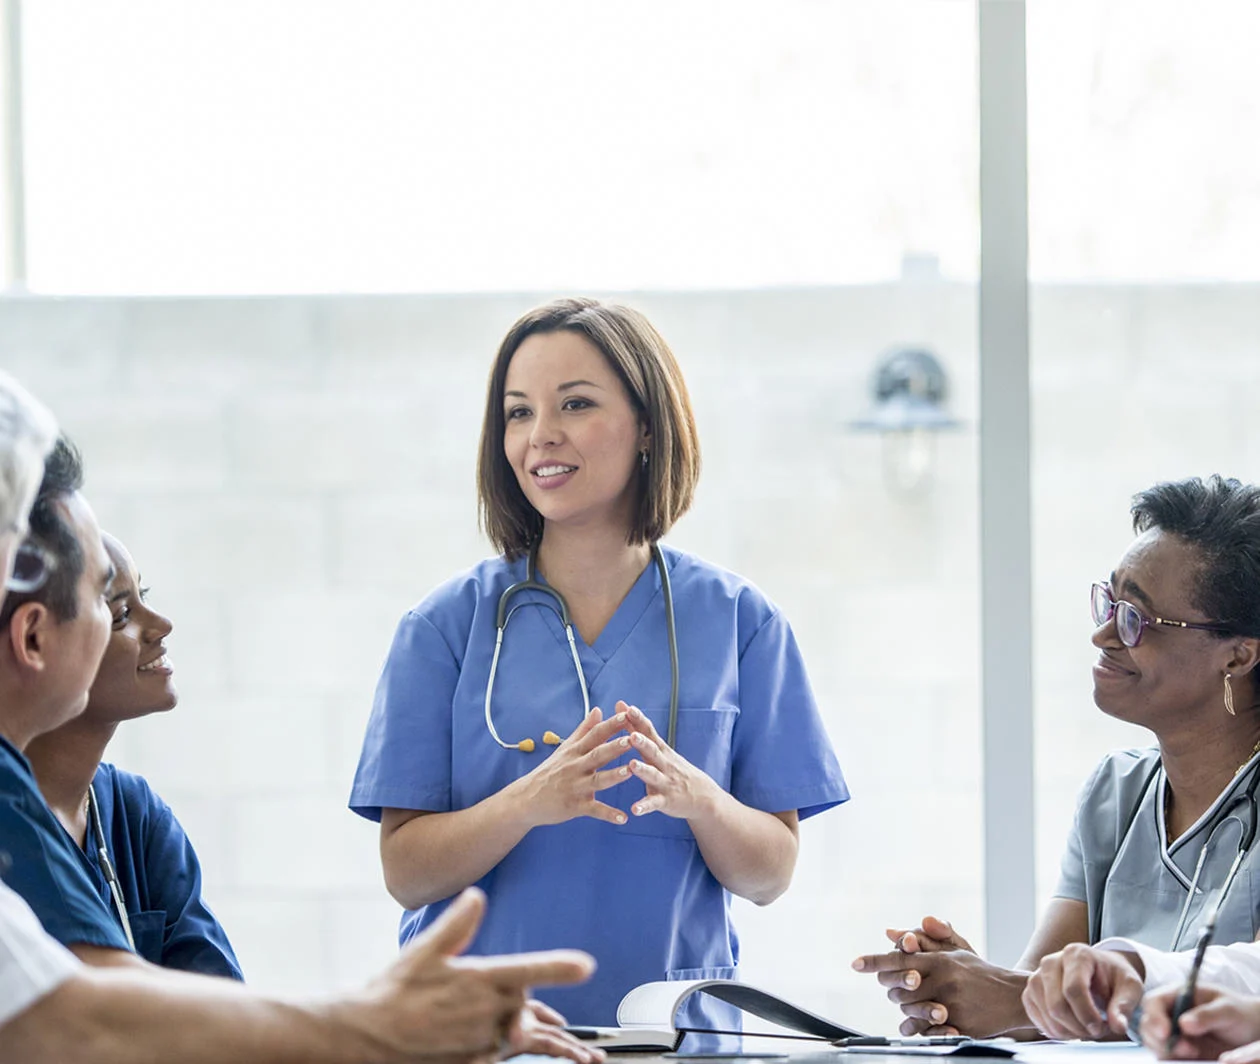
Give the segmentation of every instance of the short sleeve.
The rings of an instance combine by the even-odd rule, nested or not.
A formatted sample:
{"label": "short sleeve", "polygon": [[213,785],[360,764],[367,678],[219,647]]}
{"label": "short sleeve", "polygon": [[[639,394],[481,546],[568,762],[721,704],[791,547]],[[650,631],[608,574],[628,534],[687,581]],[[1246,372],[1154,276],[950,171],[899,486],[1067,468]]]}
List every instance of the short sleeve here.
{"label": "short sleeve", "polygon": [[350,809],[371,820],[379,821],[384,807],[444,812],[451,810],[451,706],[459,676],[459,662],[444,638],[428,618],[412,610],[400,622],[376,688],[373,705],[350,798]]}
{"label": "short sleeve", "polygon": [[1079,792],[1076,809],[1061,860],[1059,880],[1053,892],[1054,897],[1085,902],[1089,901],[1085,869],[1085,832],[1087,816],[1093,809],[1097,790],[1108,763],[1105,759],[1097,765]]}
{"label": "short sleeve", "polygon": [[731,794],[746,805],[768,812],[797,811],[802,820],[848,800],[849,792],[816,705],[800,651],[787,621],[776,610],[765,620],[739,656],[739,716],[735,725],[732,743]]}
{"label": "short sleeve", "polygon": [[0,797],[0,838],[11,861],[5,880],[28,904],[49,934],[65,945],[82,944],[129,951],[130,947],[114,915],[108,910],[88,877],[80,856],[51,813],[36,819],[37,812],[26,809],[35,799],[9,793]]}
{"label": "short sleeve", "polygon": [[1059,879],[1053,893],[1054,897],[1074,900],[1084,902],[1088,901],[1085,878],[1081,827],[1078,815],[1074,820],[1070,830],[1061,860]]}
{"label": "short sleeve", "polygon": [[149,806],[148,828],[144,841],[144,856],[150,908],[164,913],[160,963],[163,967],[242,980],[243,975],[226,933],[203,899],[201,869],[196,853],[183,828],[166,803],[144,784]]}
{"label": "short sleeve", "polygon": [[68,951],[45,932],[34,913],[16,893],[0,882],[0,1026],[49,993],[76,971],[79,962]]}

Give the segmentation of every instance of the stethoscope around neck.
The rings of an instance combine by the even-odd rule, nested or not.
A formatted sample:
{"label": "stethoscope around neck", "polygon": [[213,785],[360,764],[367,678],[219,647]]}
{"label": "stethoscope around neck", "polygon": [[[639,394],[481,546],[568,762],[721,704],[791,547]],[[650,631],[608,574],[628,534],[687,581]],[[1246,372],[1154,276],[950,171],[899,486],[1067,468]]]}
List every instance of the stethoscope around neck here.
{"label": "stethoscope around neck", "polygon": [[[1238,824],[1239,838],[1237,851],[1209,913],[1208,920],[1213,926],[1245,858],[1254,843],[1257,832],[1258,809],[1256,796],[1260,781],[1260,765],[1253,765],[1249,770],[1252,774],[1244,791],[1228,800],[1217,814],[1200,849],[1190,881],[1186,898],[1179,915],[1168,949],[1175,952],[1188,923],[1190,912],[1195,896],[1200,893],[1199,882],[1209,853],[1214,847],[1218,831],[1231,822]],[[1146,779],[1122,832],[1116,850],[1117,856],[1129,835],[1147,792],[1157,776],[1162,763],[1158,758]],[[1098,942],[1101,936],[1101,903],[1091,929],[1091,942]],[[1246,821],[1233,811],[1243,802],[1250,806],[1251,817]]]}
{"label": "stethoscope around neck", "polygon": [[105,836],[93,785],[89,784],[87,806],[89,817],[97,846],[98,862],[106,880],[127,941],[134,953],[135,943],[119,880],[108,852]]}
{"label": "stethoscope around neck", "polygon": [[[1214,928],[1216,918],[1240,869],[1242,862],[1254,842],[1257,830],[1257,811],[1256,793],[1260,780],[1260,767],[1256,767],[1244,793],[1230,800],[1217,818],[1200,850],[1188,891],[1169,949],[1175,952],[1187,924],[1194,897],[1198,892],[1199,881],[1209,849],[1213,848],[1217,832],[1232,821],[1240,828],[1237,852],[1210,911],[1209,921]],[[1250,805],[1251,816],[1246,822],[1232,811],[1242,802]]]}
{"label": "stethoscope around neck", "polygon": [[[492,698],[499,660],[507,626],[516,611],[527,606],[550,608],[558,615],[563,627],[582,694],[583,720],[590,711],[589,691],[580,659],[566,601],[558,590],[535,579],[538,545],[534,543],[527,557],[525,579],[509,586],[501,595],[497,607],[495,644],[486,689],[484,708],[486,726],[491,736],[500,747],[531,754],[536,748],[534,740],[528,737],[514,743],[505,742],[498,733],[492,718]],[[669,645],[671,676],[670,709],[667,732],[667,742],[671,748],[675,746],[679,690],[678,652],[671,584],[665,560],[658,544],[653,543],[650,549],[660,577],[665,608],[667,636]],[[526,591],[540,592],[552,600],[551,604],[534,600],[510,605],[513,596]],[[562,737],[548,728],[542,738],[543,744],[555,746],[562,742]]]}

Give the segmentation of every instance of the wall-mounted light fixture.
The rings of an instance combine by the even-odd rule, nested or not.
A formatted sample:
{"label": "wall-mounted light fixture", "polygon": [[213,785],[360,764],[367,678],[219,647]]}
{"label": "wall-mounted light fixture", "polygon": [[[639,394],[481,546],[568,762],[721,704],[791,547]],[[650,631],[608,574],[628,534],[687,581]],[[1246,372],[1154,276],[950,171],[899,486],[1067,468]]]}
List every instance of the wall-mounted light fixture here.
{"label": "wall-mounted light fixture", "polygon": [[884,355],[877,364],[871,383],[873,406],[866,416],[850,423],[854,430],[879,432],[882,437],[883,469],[886,480],[891,487],[902,492],[911,492],[930,481],[935,459],[935,437],[938,432],[959,427],[961,423],[950,415],[944,406],[948,391],[948,377],[940,361],[928,350],[920,348],[898,348]]}

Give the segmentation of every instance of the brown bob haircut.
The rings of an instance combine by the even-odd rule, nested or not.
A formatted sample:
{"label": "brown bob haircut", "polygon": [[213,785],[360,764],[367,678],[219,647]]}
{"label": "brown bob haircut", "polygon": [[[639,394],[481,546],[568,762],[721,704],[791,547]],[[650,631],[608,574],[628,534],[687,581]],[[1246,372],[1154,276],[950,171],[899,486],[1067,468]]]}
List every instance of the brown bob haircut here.
{"label": "brown bob haircut", "polygon": [[642,470],[638,502],[627,538],[630,544],[655,543],[691,505],[700,469],[699,440],[686,386],[676,359],[663,338],[642,314],[632,309],[587,298],[563,298],[526,312],[511,328],[500,345],[490,372],[478,460],[479,521],[495,548],[512,560],[524,553],[542,537],[543,518],[527,500],[504,454],[505,421],[504,396],[508,364],[523,341],[531,335],[568,331],[581,335],[602,353],[622,383],[651,440],[650,461]]}

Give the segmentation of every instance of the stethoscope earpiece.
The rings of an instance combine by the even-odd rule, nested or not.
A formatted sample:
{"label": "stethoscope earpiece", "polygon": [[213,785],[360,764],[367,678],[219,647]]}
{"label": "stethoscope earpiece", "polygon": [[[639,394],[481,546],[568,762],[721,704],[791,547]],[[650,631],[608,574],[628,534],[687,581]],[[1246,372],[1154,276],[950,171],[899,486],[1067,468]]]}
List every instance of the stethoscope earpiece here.
{"label": "stethoscope earpiece", "polygon": [[[513,748],[525,753],[533,753],[537,747],[533,738],[527,737],[514,744],[502,744],[509,748]],[[550,729],[544,733],[542,741],[545,745],[552,746],[558,746],[562,742],[562,738]]]}

